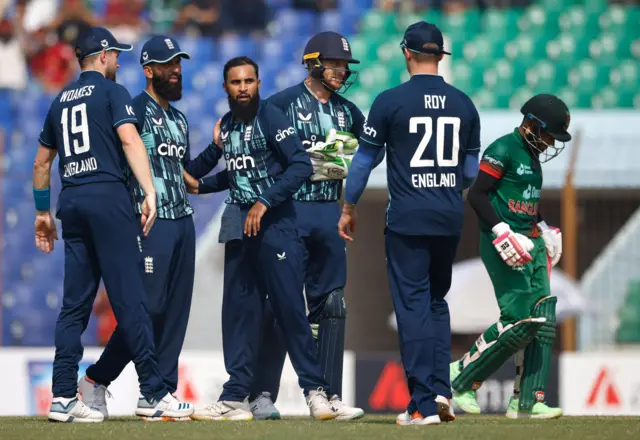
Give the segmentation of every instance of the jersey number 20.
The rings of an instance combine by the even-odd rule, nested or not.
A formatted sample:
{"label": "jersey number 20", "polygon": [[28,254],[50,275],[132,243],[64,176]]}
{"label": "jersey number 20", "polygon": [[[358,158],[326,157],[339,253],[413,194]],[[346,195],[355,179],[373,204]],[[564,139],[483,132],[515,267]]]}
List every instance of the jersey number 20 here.
{"label": "jersey number 20", "polygon": [[[69,108],[63,108],[61,119],[65,156],[66,157],[71,155],[69,128],[72,135],[81,134],[82,139],[82,143],[77,139],[73,139],[73,154],[77,155],[88,152],[90,149],[90,145],[88,121],[86,107],[86,102],[72,107],[70,114],[71,123],[69,127]],[[77,118],[78,113],[80,121],[78,125]]]}
{"label": "jersey number 20", "polygon": [[[439,167],[456,167],[458,164],[458,156],[460,144],[459,138],[460,122],[460,118],[456,117],[440,117],[436,119],[436,140],[437,162]],[[410,133],[418,133],[418,127],[422,124],[426,130],[410,162],[410,168],[421,167],[431,167],[435,166],[435,161],[431,159],[422,159],[433,134],[433,118],[429,117],[412,117],[409,121],[409,129]],[[452,138],[451,159],[445,159],[445,129],[446,125],[451,125],[453,129]]]}

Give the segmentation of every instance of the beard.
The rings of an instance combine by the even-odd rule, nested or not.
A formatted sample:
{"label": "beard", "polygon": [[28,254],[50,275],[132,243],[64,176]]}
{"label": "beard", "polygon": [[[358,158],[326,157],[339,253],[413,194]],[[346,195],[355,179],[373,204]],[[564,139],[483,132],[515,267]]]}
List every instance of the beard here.
{"label": "beard", "polygon": [[159,76],[154,74],[152,81],[153,90],[162,98],[170,102],[177,101],[181,99],[182,93],[182,74],[177,74],[178,81],[175,83],[171,83],[169,79],[171,76],[167,78],[163,78]]}
{"label": "beard", "polygon": [[255,96],[246,102],[241,102],[237,101],[230,96],[228,96],[228,101],[229,107],[233,116],[238,119],[242,121],[249,121],[255,118],[257,114],[258,109],[260,100],[259,92],[256,92]]}
{"label": "beard", "polygon": [[116,69],[111,70],[107,69],[105,72],[105,76],[106,78],[115,82],[116,82]]}

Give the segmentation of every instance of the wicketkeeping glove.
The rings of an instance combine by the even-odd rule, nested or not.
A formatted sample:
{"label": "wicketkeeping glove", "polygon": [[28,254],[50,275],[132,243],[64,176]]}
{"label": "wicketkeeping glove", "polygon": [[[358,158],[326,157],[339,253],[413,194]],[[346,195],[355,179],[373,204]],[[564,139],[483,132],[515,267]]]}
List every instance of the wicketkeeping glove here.
{"label": "wicketkeeping glove", "polygon": [[533,242],[528,238],[521,234],[512,232],[508,224],[501,222],[493,227],[492,232],[498,237],[493,240],[494,247],[505,263],[512,267],[522,266],[533,260],[529,252],[533,250],[534,246]]}
{"label": "wicketkeeping glove", "polygon": [[555,227],[549,226],[543,221],[537,224],[541,232],[541,235],[545,243],[547,254],[551,260],[552,268],[556,265],[560,259],[562,254],[562,235],[560,229]]}
{"label": "wicketkeeping glove", "polygon": [[358,141],[351,133],[345,132],[341,132],[331,129],[324,142],[318,142],[312,147],[307,150],[310,156],[313,165],[314,173],[311,177],[311,181],[328,180],[341,180],[347,177],[353,156],[357,150],[358,145]]}

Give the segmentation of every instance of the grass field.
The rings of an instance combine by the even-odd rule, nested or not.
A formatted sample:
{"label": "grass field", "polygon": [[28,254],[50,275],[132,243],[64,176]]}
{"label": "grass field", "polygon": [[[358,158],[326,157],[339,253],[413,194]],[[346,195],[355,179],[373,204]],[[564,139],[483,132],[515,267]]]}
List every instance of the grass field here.
{"label": "grass field", "polygon": [[132,418],[115,418],[101,424],[57,424],[48,422],[46,418],[30,417],[0,418],[0,440],[59,440],[112,439],[125,440],[154,439],[217,440],[222,439],[247,440],[260,439],[295,440],[331,440],[354,439],[359,440],[398,439],[406,440],[430,438],[452,440],[475,439],[505,440],[544,439],[573,440],[640,439],[640,417],[566,417],[552,421],[510,420],[502,416],[462,416],[452,423],[433,426],[397,426],[393,415],[384,416],[370,415],[357,422],[314,422],[307,418],[289,418],[279,421],[229,422],[162,422],[148,423]]}

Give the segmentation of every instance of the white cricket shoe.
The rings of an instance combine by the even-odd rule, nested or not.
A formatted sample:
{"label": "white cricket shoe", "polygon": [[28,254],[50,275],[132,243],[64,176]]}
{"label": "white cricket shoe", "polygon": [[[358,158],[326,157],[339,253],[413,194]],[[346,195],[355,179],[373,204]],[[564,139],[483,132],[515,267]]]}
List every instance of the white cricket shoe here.
{"label": "white cricket shoe", "polygon": [[401,425],[407,425],[411,424],[411,420],[412,420],[411,416],[408,411],[405,411],[405,412],[398,415],[396,419],[396,424]]}
{"label": "white cricket shoe", "polygon": [[104,418],[103,414],[96,410],[92,409],[86,405],[77,397],[71,398],[57,397],[53,398],[48,417],[49,421],[56,422],[79,423],[98,423],[103,422]]}
{"label": "white cricket shoe", "polygon": [[106,396],[111,396],[106,386],[97,383],[92,381],[85,376],[84,376],[78,380],[78,392],[83,403],[92,409],[99,411],[103,416],[106,421],[109,416],[107,407]]}
{"label": "white cricket shoe", "polygon": [[443,422],[451,422],[455,420],[455,416],[454,412],[453,407],[450,400],[443,396],[438,395],[435,400],[437,404],[437,409],[439,418]]}
{"label": "white cricket shoe", "polygon": [[333,411],[334,411],[336,415],[336,420],[344,420],[342,421],[361,419],[364,415],[364,411],[360,408],[355,407],[351,407],[342,402],[341,398],[337,395],[333,395],[329,402]]}
{"label": "white cricket shoe", "polygon": [[306,402],[310,410],[311,417],[319,421],[335,419],[337,417],[337,413],[329,402],[325,393],[321,387],[316,390],[312,391],[311,390],[306,398]]}
{"label": "white cricket shoe", "polygon": [[171,393],[167,393],[161,400],[157,400],[153,399],[149,401],[142,396],[139,397],[138,404],[135,412],[136,416],[154,418],[160,417],[176,419],[192,416],[194,408],[190,403],[182,402],[175,398]]}
{"label": "white cricket shoe", "polygon": [[241,402],[237,401],[218,401],[212,404],[208,405],[202,409],[196,409],[194,413],[191,415],[191,419],[196,420],[229,421],[250,421],[254,419],[253,414],[249,405],[248,399]]}

